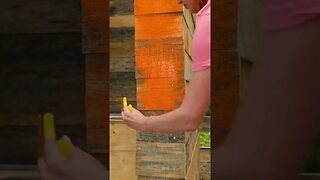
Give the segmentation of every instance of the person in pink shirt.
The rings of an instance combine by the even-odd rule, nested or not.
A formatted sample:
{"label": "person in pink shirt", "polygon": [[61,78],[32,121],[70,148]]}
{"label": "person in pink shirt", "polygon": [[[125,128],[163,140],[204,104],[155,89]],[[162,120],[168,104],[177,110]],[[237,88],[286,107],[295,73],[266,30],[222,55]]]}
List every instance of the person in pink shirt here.
{"label": "person in pink shirt", "polygon": [[[133,108],[133,112],[130,112],[125,108],[122,114],[123,119],[130,127],[141,130],[161,132],[167,132],[190,131],[197,129],[209,104],[210,98],[210,4],[210,0],[179,0],[179,3],[182,4],[192,12],[197,13],[196,18],[196,28],[193,43],[193,72],[191,80],[189,84],[187,93],[180,108],[171,112],[164,114],[160,116],[146,117],[137,110]],[[48,140],[45,145],[44,150],[46,158],[38,160],[38,166],[41,179],[48,180],[92,180],[104,180],[108,179],[108,171],[97,161],[90,155],[84,152],[75,146],[71,145],[71,158],[66,160],[58,151],[53,140],[52,141]],[[69,138],[64,135],[64,139],[71,142]]]}
{"label": "person in pink shirt", "polygon": [[180,107],[170,112],[157,116],[145,116],[134,107],[132,113],[125,107],[122,113],[122,118],[125,123],[132,128],[138,130],[156,132],[169,133],[173,132],[194,131],[198,128],[209,105],[211,92],[210,89],[210,78],[211,74],[210,61],[210,47],[211,43],[210,40],[211,31],[210,27],[211,23],[210,19],[211,17],[211,4],[210,0],[179,0],[179,3],[183,4],[187,8],[193,13],[196,13],[196,27],[192,44],[192,60],[193,58],[192,67],[192,75],[186,94]]}
{"label": "person in pink shirt", "polygon": [[287,180],[298,179],[298,175],[301,171],[317,133],[319,129],[320,117],[320,51],[319,47],[320,37],[320,0],[263,0],[262,43],[260,51],[260,59],[254,65],[246,92],[240,103],[235,122],[228,136],[224,142],[213,154],[213,176],[215,180],[232,180],[236,179],[255,180]]}

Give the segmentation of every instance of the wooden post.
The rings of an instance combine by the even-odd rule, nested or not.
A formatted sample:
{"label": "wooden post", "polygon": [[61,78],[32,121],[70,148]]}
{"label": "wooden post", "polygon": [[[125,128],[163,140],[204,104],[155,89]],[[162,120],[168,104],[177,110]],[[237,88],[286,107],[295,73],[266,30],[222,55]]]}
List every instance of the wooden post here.
{"label": "wooden post", "polygon": [[239,77],[240,69],[240,64],[238,54],[237,28],[238,20],[238,0],[225,0],[223,1],[213,1],[212,4],[213,9],[212,32],[212,53],[213,55],[212,60],[213,64],[212,75],[213,79],[212,88],[212,94],[213,138],[213,147],[218,146],[226,136],[233,122],[239,99],[240,83]]}
{"label": "wooden post", "polygon": [[[185,69],[190,69],[191,59],[189,55],[191,52],[190,48],[193,28],[189,22],[193,22],[192,17],[189,12],[189,17],[183,16],[183,8],[175,1],[167,0],[150,2],[146,0],[136,0],[134,5],[135,23],[136,83],[137,81],[137,108],[147,115],[155,115],[169,111],[179,107],[184,97],[186,81],[190,75]],[[182,179],[195,180],[199,179],[199,141],[197,132],[189,133],[165,134],[142,132],[137,132],[137,160],[136,158],[138,179],[144,180],[151,179]]]}
{"label": "wooden post", "polygon": [[109,150],[108,148],[109,142],[108,133],[109,135],[108,118],[109,113],[108,110],[108,88],[109,90],[108,81],[109,70],[108,63],[109,50],[108,43],[108,28],[109,20],[108,13],[109,2],[106,0],[82,0],[83,22],[82,20],[83,36],[83,52],[86,57],[85,88],[85,115],[87,131],[87,150],[108,167],[108,155]]}

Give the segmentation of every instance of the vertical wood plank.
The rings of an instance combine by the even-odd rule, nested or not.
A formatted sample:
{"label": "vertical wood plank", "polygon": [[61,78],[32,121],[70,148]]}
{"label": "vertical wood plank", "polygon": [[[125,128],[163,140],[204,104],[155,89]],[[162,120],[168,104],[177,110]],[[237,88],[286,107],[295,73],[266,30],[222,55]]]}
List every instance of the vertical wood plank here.
{"label": "vertical wood plank", "polygon": [[213,130],[213,147],[218,146],[226,136],[233,122],[239,100],[240,82],[240,64],[238,55],[237,34],[237,25],[238,13],[237,9],[238,5],[238,1],[230,0],[223,1],[212,1],[213,13],[212,40],[213,44],[212,51],[213,66],[212,75],[213,79],[212,88],[212,104],[213,124],[212,122]]}

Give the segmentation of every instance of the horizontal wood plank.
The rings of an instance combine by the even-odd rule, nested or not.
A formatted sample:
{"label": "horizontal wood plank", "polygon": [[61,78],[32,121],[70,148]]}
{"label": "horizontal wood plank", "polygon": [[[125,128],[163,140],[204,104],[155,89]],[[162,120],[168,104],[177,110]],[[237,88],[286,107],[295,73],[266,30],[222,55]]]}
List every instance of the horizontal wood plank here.
{"label": "horizontal wood plank", "polygon": [[137,141],[137,175],[158,177],[177,178],[184,178],[185,167],[185,163],[184,144],[182,143],[159,143],[141,142]]}
{"label": "horizontal wood plank", "polygon": [[37,33],[55,33],[66,32],[81,33],[81,9],[79,0],[69,0],[62,3],[58,0],[43,1],[41,0],[24,1],[16,0],[12,0],[8,1],[2,1],[0,8],[0,23],[1,21],[0,33],[20,34]]}
{"label": "horizontal wood plank", "polygon": [[134,27],[134,15],[124,15],[122,16],[110,16],[110,28],[114,28],[127,27]]}
{"label": "horizontal wood plank", "polygon": [[177,12],[182,12],[182,5],[178,4],[177,1],[167,0],[152,1],[154,2],[152,3],[151,3],[147,0],[136,0],[134,4],[134,14],[137,16],[145,15],[150,14],[161,14]]}
{"label": "horizontal wood plank", "polygon": [[[135,17],[135,39],[137,40],[141,40],[162,39],[167,38],[182,37],[182,28],[181,24],[183,23],[182,13],[170,13],[168,14],[158,14],[154,15],[138,16]],[[150,2],[146,4],[150,5]]]}
{"label": "horizontal wood plank", "polygon": [[109,7],[110,5],[109,12],[110,16],[130,15],[133,15],[134,11],[134,0],[109,0]]}

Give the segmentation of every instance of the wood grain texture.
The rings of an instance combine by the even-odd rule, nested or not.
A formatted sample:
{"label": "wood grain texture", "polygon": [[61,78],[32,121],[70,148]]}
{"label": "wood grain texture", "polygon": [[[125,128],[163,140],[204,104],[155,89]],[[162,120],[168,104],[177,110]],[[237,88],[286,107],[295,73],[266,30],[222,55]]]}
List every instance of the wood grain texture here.
{"label": "wood grain texture", "polygon": [[134,11],[134,0],[109,0],[109,6],[110,4],[109,12],[110,16],[116,16],[129,15],[133,15]]}
{"label": "wood grain texture", "polygon": [[184,178],[185,170],[185,155],[183,150],[185,145],[182,143],[159,143],[155,142],[153,143],[147,142],[143,142],[137,141],[137,175],[148,176],[158,177],[179,178]]}
{"label": "wood grain texture", "polygon": [[183,21],[182,14],[180,13],[170,13],[168,14],[160,14],[141,16],[135,16],[135,38],[137,41],[142,40],[162,39],[172,37],[170,38],[177,37],[182,37],[182,27],[181,25]]}
{"label": "wood grain texture", "polygon": [[154,41],[136,42],[136,59],[137,93],[138,108],[142,110],[172,110],[179,106],[182,101],[184,94],[184,62],[182,44],[182,38],[177,39],[166,39],[159,41]]}
{"label": "wood grain texture", "polygon": [[182,5],[178,4],[178,2],[177,1],[167,0],[162,0],[154,1],[151,3],[147,0],[136,0],[134,3],[134,13],[136,16],[139,15],[158,14],[162,13],[161,14],[178,12],[182,12]]}
{"label": "wood grain texture", "polygon": [[199,170],[200,164],[200,159],[199,155],[200,149],[199,139],[196,139],[196,141],[192,151],[190,164],[187,170],[186,175],[186,180],[199,180],[200,178],[200,168]]}
{"label": "wood grain texture", "polygon": [[200,149],[200,179],[203,180],[211,180],[211,149],[209,148],[207,149]]}
{"label": "wood grain texture", "polygon": [[[108,63],[106,54],[86,54],[86,64],[85,87],[86,111],[87,133],[87,137],[88,149],[90,153],[108,153],[109,151],[108,147],[109,141],[108,134],[109,136],[108,119],[108,108],[109,104],[108,97],[108,91],[109,87],[108,82]],[[104,158],[107,160],[107,157]]]}
{"label": "wood grain texture", "polygon": [[212,6],[214,10],[213,12],[212,35],[212,46],[213,50],[237,50],[238,48],[238,39],[237,35],[238,31],[238,4],[237,6],[238,1],[236,0],[227,0],[223,1],[214,1],[212,2]]}
{"label": "wood grain texture", "polygon": [[109,20],[110,22],[110,28],[128,27],[134,27],[134,16],[132,15],[124,15],[122,16],[110,16]]}
{"label": "wood grain texture", "polygon": [[109,91],[110,99],[109,97],[110,105],[110,112],[113,113],[120,113],[122,108],[121,101],[123,97],[127,97],[128,99],[128,104],[132,104],[135,108],[136,106],[136,88],[135,73],[133,72],[110,72],[110,84]]}
{"label": "wood grain texture", "polygon": [[117,180],[125,180],[130,179],[134,180],[137,179],[136,172],[136,131],[126,125],[121,121],[115,120],[111,118],[110,121],[110,178]]}
{"label": "wood grain texture", "polygon": [[212,98],[211,103],[213,118],[212,128],[213,135],[213,147],[216,148],[223,141],[232,125],[238,105],[240,94],[240,61],[238,55],[238,42],[237,38],[238,20],[238,1],[230,0],[223,1],[216,1],[212,2],[213,12],[213,18],[214,22],[212,27],[212,40],[213,44],[212,51],[213,66],[212,75],[213,79],[212,88]]}
{"label": "wood grain texture", "polygon": [[82,0],[82,12],[83,18],[82,18],[83,52],[86,53],[105,53],[107,48],[108,40],[108,33],[106,33],[109,27],[109,22],[108,7],[109,3],[105,0]]}
{"label": "wood grain texture", "polygon": [[213,86],[212,93],[213,95],[211,104],[212,108],[213,120],[213,139],[216,139],[215,143],[218,143],[218,141],[222,140],[225,135],[225,133],[218,135],[214,133],[220,132],[224,132],[232,126],[237,108],[240,96],[240,67],[238,57],[238,53],[235,51],[215,51],[213,55]]}
{"label": "wood grain texture", "polygon": [[0,12],[0,20],[1,24],[0,29],[0,33],[20,34],[37,33],[57,33],[66,32],[81,33],[81,19],[80,0],[70,0],[66,1],[54,0],[45,1],[39,0],[26,1],[14,0],[9,1],[1,1]]}

